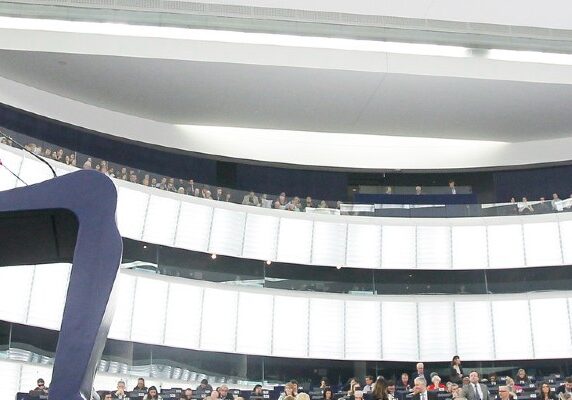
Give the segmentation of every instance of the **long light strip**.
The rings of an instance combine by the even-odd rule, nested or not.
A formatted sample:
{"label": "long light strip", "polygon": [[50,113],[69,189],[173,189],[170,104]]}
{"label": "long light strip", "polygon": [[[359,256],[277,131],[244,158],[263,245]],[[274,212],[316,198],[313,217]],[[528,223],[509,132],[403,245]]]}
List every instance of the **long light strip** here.
{"label": "long light strip", "polygon": [[[474,57],[467,47],[427,44],[392,42],[324,37],[306,36],[218,30],[194,29],[109,23],[22,18],[0,17],[0,29],[38,30],[43,31],[95,34],[138,37],[159,38],[229,43],[327,49],[419,55],[453,57]],[[486,58],[496,60],[564,65],[572,65],[572,54],[550,53],[546,52],[491,49],[486,52]]]}

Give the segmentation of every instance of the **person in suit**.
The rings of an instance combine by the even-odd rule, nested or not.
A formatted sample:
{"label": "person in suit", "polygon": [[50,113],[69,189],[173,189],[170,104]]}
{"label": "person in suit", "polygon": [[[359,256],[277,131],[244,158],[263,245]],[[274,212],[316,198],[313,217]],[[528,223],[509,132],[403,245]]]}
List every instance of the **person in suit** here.
{"label": "person in suit", "polygon": [[427,390],[427,381],[423,376],[419,376],[414,379],[413,400],[436,400],[439,398],[436,391],[431,392]]}
{"label": "person in suit", "polygon": [[479,375],[477,371],[471,371],[469,375],[469,383],[463,386],[463,391],[464,397],[468,400],[491,400],[490,394],[486,385],[479,383]]}
{"label": "person in suit", "polygon": [[460,357],[456,354],[451,361],[450,374],[450,381],[454,383],[461,384],[462,382],[463,374],[463,370],[462,370]]}
{"label": "person in suit", "polygon": [[565,378],[564,384],[560,386],[556,389],[555,394],[559,396],[564,393],[572,393],[572,377],[569,377]]}
{"label": "person in suit", "polygon": [[411,375],[411,379],[414,381],[417,377],[422,377],[424,378],[426,382],[431,382],[431,379],[429,375],[425,372],[424,367],[424,363],[420,362],[416,364],[416,372],[415,372]]}

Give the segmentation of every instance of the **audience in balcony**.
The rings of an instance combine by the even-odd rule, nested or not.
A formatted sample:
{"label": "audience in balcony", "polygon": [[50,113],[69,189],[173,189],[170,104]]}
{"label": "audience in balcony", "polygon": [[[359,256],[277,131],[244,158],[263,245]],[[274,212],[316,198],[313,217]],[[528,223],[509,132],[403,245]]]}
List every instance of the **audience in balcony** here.
{"label": "audience in balcony", "polygon": [[159,395],[156,387],[155,386],[151,386],[148,390],[146,395],[144,398],[144,400],[157,400],[159,399]]}
{"label": "audience in balcony", "polygon": [[446,386],[444,385],[446,384],[441,383],[441,379],[439,375],[435,373],[431,373],[431,380],[432,384],[428,386],[427,390],[434,391],[445,391]]}
{"label": "audience in balcony", "polygon": [[400,379],[397,383],[396,385],[398,390],[402,390],[409,391],[411,388],[411,384],[409,378],[409,374],[405,372],[403,372]]}
{"label": "audience in balcony", "polygon": [[522,201],[519,205],[518,208],[519,213],[522,214],[530,214],[534,213],[534,208],[528,202],[527,197],[522,197]]}
{"label": "audience in balcony", "polygon": [[463,370],[462,370],[460,357],[456,354],[451,361],[450,374],[450,381],[458,384],[462,382],[463,374]]}
{"label": "audience in balcony", "polygon": [[530,379],[526,373],[525,369],[521,368],[520,368],[517,373],[515,377],[515,382],[519,384],[528,384],[530,383]]}
{"label": "audience in balcony", "polygon": [[120,380],[117,384],[117,389],[113,394],[113,398],[120,400],[123,400],[128,399],[128,395],[126,391],[126,385],[124,381]]}
{"label": "audience in balcony", "polygon": [[[222,384],[216,391],[219,395],[219,398],[225,400],[234,400],[234,396],[229,392],[229,388],[226,384]],[[257,385],[261,387],[260,388],[261,390],[263,386]]]}
{"label": "audience in balcony", "polygon": [[430,376],[425,370],[424,363],[420,362],[416,364],[416,370],[413,374],[412,372],[411,378],[414,382],[417,377],[421,377],[425,379],[425,385],[426,383],[431,381]]}
{"label": "audience in balcony", "polygon": [[200,398],[204,394],[212,393],[213,388],[212,387],[209,383],[207,379],[202,379],[199,385],[197,386],[196,391],[196,396]]}
{"label": "audience in balcony", "polygon": [[142,378],[138,378],[138,380],[137,384],[134,388],[133,391],[147,391],[147,387],[146,387],[144,378],[140,377]]}

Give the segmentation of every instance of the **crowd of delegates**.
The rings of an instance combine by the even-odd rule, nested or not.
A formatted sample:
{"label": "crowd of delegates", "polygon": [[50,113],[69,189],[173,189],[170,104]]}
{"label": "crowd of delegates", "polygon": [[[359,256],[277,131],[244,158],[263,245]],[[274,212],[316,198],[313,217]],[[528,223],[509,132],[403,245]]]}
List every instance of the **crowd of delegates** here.
{"label": "crowd of delegates", "polygon": [[[193,179],[183,179],[161,176],[155,176],[146,172],[114,164],[104,160],[98,160],[92,157],[82,156],[78,161],[78,155],[74,152],[65,151],[60,148],[43,147],[34,143],[28,143],[24,147],[31,152],[40,156],[84,169],[90,169],[98,171],[111,177],[163,190],[212,200],[237,203],[253,206],[299,212],[304,212],[308,208],[318,208],[322,209],[333,208],[340,208],[341,202],[327,202],[323,200],[317,201],[308,196],[303,198],[296,196],[288,198],[284,191],[277,196],[270,196],[266,194],[256,194],[253,190],[247,193],[241,192],[237,195],[238,191],[233,191],[217,187],[212,188],[208,185],[195,183]],[[13,145],[1,136],[0,143]]]}
{"label": "crowd of delegates", "polygon": [[513,210],[513,214],[544,214],[554,212],[572,211],[572,195],[571,193],[568,199],[562,200],[557,193],[553,193],[551,199],[547,201],[546,197],[540,197],[538,201],[530,201],[525,197],[519,202],[517,202],[514,196],[510,199],[510,203],[514,205]]}
{"label": "crowd of delegates", "polygon": [[[355,377],[348,380],[347,384],[338,391],[334,391],[327,378],[321,378],[320,387],[308,394],[299,391],[298,383],[294,380],[286,383],[278,400],[397,400],[401,399],[414,400],[438,400],[444,397],[455,400],[517,400],[524,391],[537,391],[530,398],[541,400],[572,400],[572,377],[566,378],[561,386],[554,387],[548,382],[534,382],[534,378],[529,377],[524,369],[519,369],[514,378],[509,376],[498,377],[495,373],[489,374],[487,378],[482,377],[475,369],[467,373],[463,370],[459,356],[454,356],[451,362],[448,375],[443,378],[435,372],[428,373],[421,362],[416,364],[416,370],[412,373],[403,372],[397,380],[387,380],[382,376],[366,376],[363,383]],[[225,383],[214,389],[205,378],[195,389],[189,388],[179,391],[178,400],[244,400],[244,398],[232,393]],[[160,393],[155,386],[146,387],[144,378],[139,378],[132,392],[137,392],[143,400],[161,399]],[[116,390],[103,393],[102,398],[106,400],[116,399],[123,400],[130,398],[124,381],[119,381]],[[249,396],[249,400],[264,400],[262,385],[256,384]],[[43,379],[38,379],[34,392],[49,393]]]}

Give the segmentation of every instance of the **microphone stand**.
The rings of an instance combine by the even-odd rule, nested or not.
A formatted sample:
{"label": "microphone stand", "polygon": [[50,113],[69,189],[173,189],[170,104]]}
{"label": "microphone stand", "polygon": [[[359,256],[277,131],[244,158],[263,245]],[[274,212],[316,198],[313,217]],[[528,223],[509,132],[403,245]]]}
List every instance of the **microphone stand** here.
{"label": "microphone stand", "polygon": [[0,160],[0,166],[3,166],[9,173],[15,177],[21,182],[25,185],[27,186],[29,185],[16,174],[4,164],[3,163],[1,159]]}
{"label": "microphone stand", "polygon": [[43,163],[48,166],[52,173],[54,178],[58,177],[55,171],[51,165],[43,158],[34,153],[29,150],[24,146],[5,133],[1,130],[0,131],[0,136],[2,136],[16,144],[17,146],[34,157],[39,160]]}

